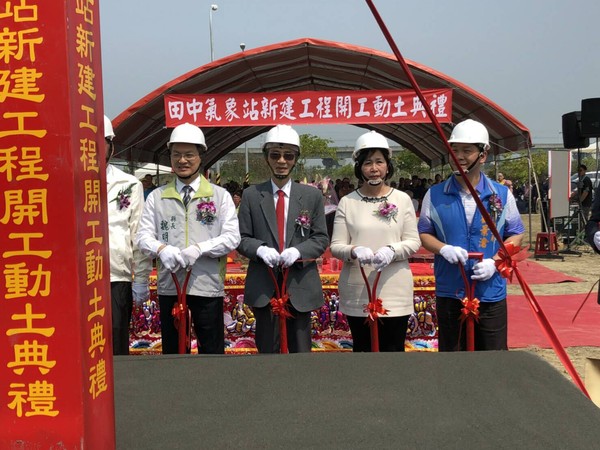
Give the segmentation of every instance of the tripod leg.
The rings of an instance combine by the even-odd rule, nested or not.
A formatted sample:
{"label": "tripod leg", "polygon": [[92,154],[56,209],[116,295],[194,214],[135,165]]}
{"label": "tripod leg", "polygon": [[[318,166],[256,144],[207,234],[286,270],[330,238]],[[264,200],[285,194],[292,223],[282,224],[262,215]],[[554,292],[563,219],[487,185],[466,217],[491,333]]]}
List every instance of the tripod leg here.
{"label": "tripod leg", "polygon": [[[569,217],[567,221],[563,226],[561,231],[566,231],[566,248],[558,252],[561,253],[574,255],[581,256],[581,252],[576,251],[571,249],[571,245],[577,245],[576,242],[580,230],[579,225],[580,221],[579,217],[582,216],[581,209],[577,208]],[[571,239],[571,229],[573,222],[577,218],[577,228],[573,237]]]}

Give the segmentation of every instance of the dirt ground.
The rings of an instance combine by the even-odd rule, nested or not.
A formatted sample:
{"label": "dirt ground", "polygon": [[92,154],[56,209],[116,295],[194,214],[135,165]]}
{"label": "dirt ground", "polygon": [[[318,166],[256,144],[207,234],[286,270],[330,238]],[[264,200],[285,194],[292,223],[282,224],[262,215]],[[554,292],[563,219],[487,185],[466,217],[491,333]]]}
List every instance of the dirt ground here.
{"label": "dirt ground", "polygon": [[[533,260],[551,269],[586,280],[584,282],[531,285],[530,286],[535,295],[552,295],[582,293],[588,293],[593,285],[598,281],[600,274],[600,255],[595,254],[587,244],[566,246],[559,237],[559,255],[565,259],[548,259],[544,258],[536,259],[532,257]],[[575,368],[583,380],[587,357],[600,359],[600,347],[570,347],[566,350]],[[536,236],[541,230],[541,220],[539,214],[532,214],[530,223],[529,215],[521,216],[527,230],[524,239],[524,244],[529,243],[529,229],[531,229],[531,252],[534,253]],[[537,354],[570,379],[556,355],[553,349],[544,349],[536,347],[525,348],[518,351],[526,351]],[[517,284],[508,286],[508,294],[522,294],[521,287]],[[595,302],[597,297],[593,293],[588,302]],[[571,251],[580,253],[571,255]],[[598,292],[596,287],[593,292]]]}

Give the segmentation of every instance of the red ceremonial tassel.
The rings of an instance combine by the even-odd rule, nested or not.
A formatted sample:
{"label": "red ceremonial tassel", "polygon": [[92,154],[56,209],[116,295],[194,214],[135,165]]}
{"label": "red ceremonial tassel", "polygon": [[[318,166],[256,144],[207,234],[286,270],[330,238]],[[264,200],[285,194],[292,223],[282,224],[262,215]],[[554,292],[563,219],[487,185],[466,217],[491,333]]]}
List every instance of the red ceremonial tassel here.
{"label": "red ceremonial tassel", "polygon": [[280,353],[285,354],[289,353],[287,337],[287,318],[292,317],[291,313],[288,310],[288,305],[289,297],[286,291],[287,279],[289,272],[289,268],[283,268],[283,275],[282,286],[280,287],[276,277],[272,268],[269,267],[269,273],[274,284],[276,292],[276,296],[271,299],[270,303],[273,314],[279,316],[279,329],[280,349]]}
{"label": "red ceremonial tassel", "polygon": [[[469,282],[463,265],[459,263],[461,273],[465,287],[465,296],[462,301],[463,307],[461,310],[461,315],[459,319],[461,324],[461,330],[462,328],[462,324],[466,322],[466,351],[475,351],[474,322],[479,320],[479,305],[480,301],[474,297],[476,282],[470,283]],[[467,254],[470,260],[472,258],[481,261],[483,258],[483,253],[477,252],[472,252]]]}
{"label": "red ceremonial tassel", "polygon": [[466,322],[466,351],[475,351],[474,328],[474,322],[479,321],[479,307],[480,301],[476,298],[466,297],[462,299],[463,308],[461,308],[461,313],[460,320],[461,324]]}
{"label": "red ceremonial tassel", "polygon": [[192,271],[187,271],[183,286],[181,289],[176,273],[171,273],[176,289],[178,300],[173,307],[172,311],[172,315],[174,319],[174,325],[178,331],[178,354],[186,354],[191,346],[191,313],[187,306],[187,288],[191,272]]}
{"label": "red ceremonial tassel", "polygon": [[371,352],[379,352],[378,320],[379,315],[387,315],[388,310],[383,307],[382,299],[378,298],[376,294],[378,283],[382,272],[377,272],[372,289],[362,266],[359,267],[366,286],[369,299],[368,304],[364,305],[364,312],[368,313],[367,320],[370,328],[371,348]]}

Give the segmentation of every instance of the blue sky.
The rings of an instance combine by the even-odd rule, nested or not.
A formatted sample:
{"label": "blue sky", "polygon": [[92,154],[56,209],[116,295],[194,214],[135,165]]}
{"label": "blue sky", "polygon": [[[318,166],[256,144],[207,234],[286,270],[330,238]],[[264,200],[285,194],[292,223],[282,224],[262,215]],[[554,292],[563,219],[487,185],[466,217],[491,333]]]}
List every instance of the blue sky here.
{"label": "blue sky", "polygon": [[[589,0],[560,1],[556,0],[455,0],[451,2],[431,0],[412,1],[392,0],[373,0],[404,57],[435,69],[464,83],[486,96],[513,115],[531,130],[534,144],[562,142],[561,118],[564,113],[581,109],[581,99],[600,97],[600,25],[600,2]],[[218,10],[212,13],[215,59],[239,52],[241,42],[248,49],[304,37],[319,38],[364,46],[392,53],[364,0],[212,0],[101,0],[100,14],[105,112],[112,118],[153,90],[181,74],[210,62],[209,12],[211,4],[218,4]],[[364,130],[348,126],[322,126],[298,130],[332,139],[339,145],[351,145]]]}

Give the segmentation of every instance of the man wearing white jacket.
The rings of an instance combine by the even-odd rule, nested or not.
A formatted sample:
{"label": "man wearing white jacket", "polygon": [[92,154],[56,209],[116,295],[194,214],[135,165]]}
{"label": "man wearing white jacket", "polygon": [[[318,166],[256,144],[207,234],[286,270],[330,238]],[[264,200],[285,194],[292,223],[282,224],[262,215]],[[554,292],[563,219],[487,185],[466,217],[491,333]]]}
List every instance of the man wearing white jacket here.
{"label": "man wearing white jacket", "polygon": [[168,145],[172,168],[177,178],[170,183],[154,190],[147,198],[136,239],[141,251],[158,258],[158,286],[163,354],[177,353],[179,347],[178,332],[172,316],[172,309],[178,299],[175,285],[171,274],[175,273],[183,287],[186,271],[191,271],[186,299],[198,341],[198,354],[224,354],[224,335],[223,302],[227,254],[238,246],[240,238],[236,209],[230,194],[224,188],[210,183],[201,173],[202,154],[207,150],[204,134],[197,126],[187,123],[174,127]]}
{"label": "man wearing white jacket", "polygon": [[144,207],[143,187],[137,178],[120,170],[114,166],[108,163],[114,152],[114,134],[112,125],[109,119],[104,117],[106,149],[107,173],[107,187],[110,257],[110,270],[112,313],[113,355],[127,355],[129,351],[129,327],[133,306],[133,300],[139,304],[149,297],[148,278],[152,268],[152,262],[150,258],[142,254],[134,243],[139,221]]}

